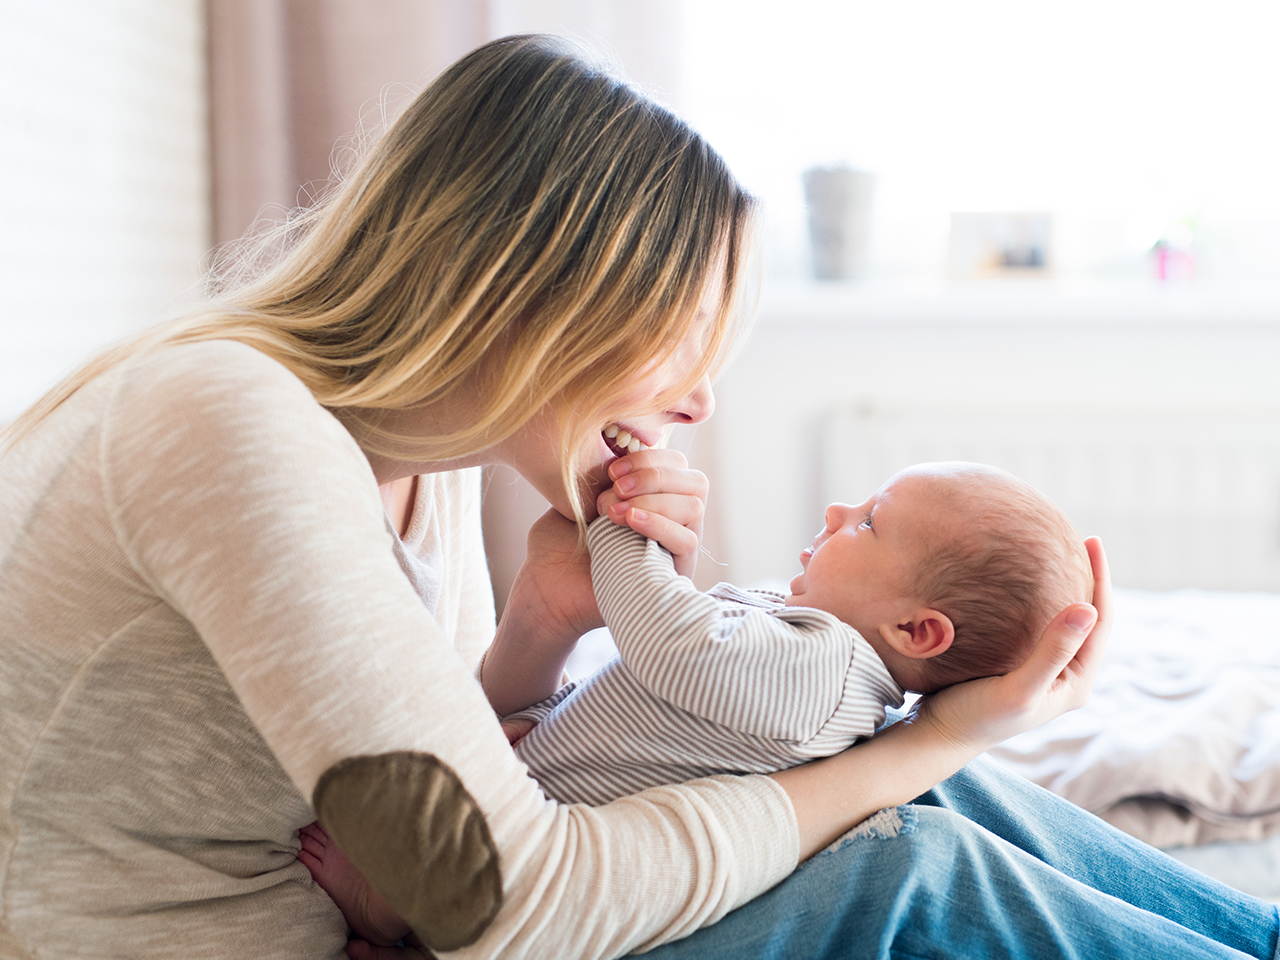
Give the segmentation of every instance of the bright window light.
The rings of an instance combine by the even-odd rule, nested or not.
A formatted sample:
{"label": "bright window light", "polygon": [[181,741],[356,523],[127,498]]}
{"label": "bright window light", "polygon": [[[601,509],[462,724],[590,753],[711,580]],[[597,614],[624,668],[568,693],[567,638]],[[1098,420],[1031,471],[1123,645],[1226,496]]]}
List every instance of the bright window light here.
{"label": "bright window light", "polygon": [[1255,0],[1219,0],[1213,3],[1140,0],[1074,0],[1069,4],[1016,0],[895,0],[891,2],[688,0],[683,8],[682,108],[770,207],[771,272],[798,276],[808,271],[801,174],[807,167],[844,162],[877,175],[870,254],[872,276],[930,277],[945,274],[950,214],[963,211],[1047,211],[1053,219],[1056,272],[1061,276],[1146,277],[1154,272],[1152,248],[1160,239],[1192,249],[1200,281],[1280,279],[1280,56],[1280,4]]}

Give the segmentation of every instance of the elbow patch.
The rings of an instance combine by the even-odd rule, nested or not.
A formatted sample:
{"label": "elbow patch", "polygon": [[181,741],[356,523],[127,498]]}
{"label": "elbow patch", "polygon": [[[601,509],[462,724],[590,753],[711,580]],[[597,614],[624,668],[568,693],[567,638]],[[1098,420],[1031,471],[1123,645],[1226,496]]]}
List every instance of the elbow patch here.
{"label": "elbow patch", "polygon": [[330,836],[430,949],[451,951],[475,943],[497,914],[503,898],[498,855],[484,816],[453,770],[432,754],[406,751],[347,758],[323,773],[313,793],[313,808]]}

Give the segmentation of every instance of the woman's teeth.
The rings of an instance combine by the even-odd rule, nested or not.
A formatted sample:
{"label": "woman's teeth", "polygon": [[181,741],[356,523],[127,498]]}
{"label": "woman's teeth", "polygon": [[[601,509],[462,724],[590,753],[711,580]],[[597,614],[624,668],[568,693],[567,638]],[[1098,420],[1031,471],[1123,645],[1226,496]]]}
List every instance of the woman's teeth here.
{"label": "woman's teeth", "polygon": [[615,424],[610,424],[604,429],[603,434],[606,439],[612,441],[611,446],[617,450],[626,453],[636,453],[650,448],[638,439],[632,436],[630,432]]}

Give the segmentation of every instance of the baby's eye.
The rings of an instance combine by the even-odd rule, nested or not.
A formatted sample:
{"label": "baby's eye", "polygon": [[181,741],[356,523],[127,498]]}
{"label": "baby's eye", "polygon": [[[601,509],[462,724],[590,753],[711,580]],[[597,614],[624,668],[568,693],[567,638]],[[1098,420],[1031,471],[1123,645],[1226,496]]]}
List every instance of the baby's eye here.
{"label": "baby's eye", "polygon": [[869,515],[861,522],[860,526],[868,529],[872,529],[872,517],[873,516]]}

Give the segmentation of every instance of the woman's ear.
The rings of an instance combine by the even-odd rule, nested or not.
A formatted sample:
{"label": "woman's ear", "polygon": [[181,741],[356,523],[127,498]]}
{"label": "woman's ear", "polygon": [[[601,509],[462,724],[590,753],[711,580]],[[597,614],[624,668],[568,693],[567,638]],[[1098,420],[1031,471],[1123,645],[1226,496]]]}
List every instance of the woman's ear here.
{"label": "woman's ear", "polygon": [[900,654],[911,659],[928,659],[946,652],[954,641],[954,626],[949,617],[936,609],[922,608],[914,612],[910,619],[895,625],[885,624],[880,627],[881,636]]}

